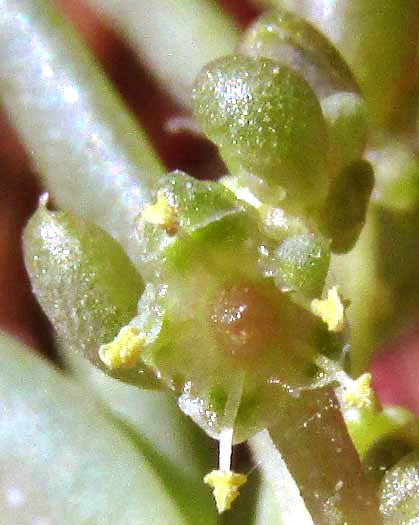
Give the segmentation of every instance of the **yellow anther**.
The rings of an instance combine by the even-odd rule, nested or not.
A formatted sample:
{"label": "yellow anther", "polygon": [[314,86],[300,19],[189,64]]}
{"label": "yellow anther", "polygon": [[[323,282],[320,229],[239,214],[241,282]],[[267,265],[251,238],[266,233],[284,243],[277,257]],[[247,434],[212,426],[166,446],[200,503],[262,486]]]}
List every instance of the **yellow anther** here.
{"label": "yellow anther", "polygon": [[214,470],[205,476],[204,481],[213,488],[213,493],[219,514],[223,513],[225,511],[230,509],[233,502],[239,495],[239,489],[247,480],[247,476],[243,474],[233,472],[233,471]]}
{"label": "yellow anther", "polygon": [[174,207],[170,205],[166,195],[162,192],[159,192],[157,196],[157,200],[155,204],[147,205],[142,212],[142,218],[147,222],[159,225],[167,231],[167,233],[172,234],[176,233],[178,226],[178,219],[176,211]]}
{"label": "yellow anther", "polygon": [[329,331],[338,332],[342,330],[344,326],[344,306],[338,292],[338,288],[335,286],[328,291],[326,300],[314,299],[311,303],[311,309],[314,314],[322,318],[322,319],[328,326]]}
{"label": "yellow anther", "polygon": [[361,408],[369,408],[375,405],[376,399],[374,391],[371,385],[371,379],[372,377],[370,373],[363,373],[358,379],[354,380],[351,386],[346,387],[342,395],[342,398],[347,408],[354,406]]}
{"label": "yellow anther", "polygon": [[99,356],[103,363],[111,370],[121,368],[129,368],[135,365],[138,359],[140,353],[144,345],[144,336],[139,333],[134,327],[124,326],[114,340],[110,343],[101,345],[99,349]]}

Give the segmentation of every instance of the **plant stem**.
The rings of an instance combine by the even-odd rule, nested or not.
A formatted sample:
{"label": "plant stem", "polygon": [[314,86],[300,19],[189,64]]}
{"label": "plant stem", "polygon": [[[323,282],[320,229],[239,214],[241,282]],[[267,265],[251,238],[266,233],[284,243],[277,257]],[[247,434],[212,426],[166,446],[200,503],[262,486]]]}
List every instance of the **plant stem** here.
{"label": "plant stem", "polygon": [[350,338],[351,344],[351,371],[353,375],[357,376],[366,370],[369,360],[379,341],[377,330],[380,319],[385,318],[389,307],[389,298],[384,283],[380,282],[377,273],[377,264],[378,250],[376,238],[376,216],[370,209],[366,223],[356,245],[352,251],[343,255],[334,255],[331,260],[332,275],[341,285],[343,296],[351,301],[347,311],[347,315],[351,332]]}
{"label": "plant stem", "polygon": [[126,36],[139,55],[146,60],[152,71],[171,94],[180,102],[186,106],[190,106],[191,87],[199,71],[204,65],[218,57],[232,53],[238,39],[238,31],[234,24],[213,1],[202,0],[125,0],[88,0],[93,4],[114,22],[120,32]]}
{"label": "plant stem", "polygon": [[97,223],[124,244],[129,253],[134,219],[142,206],[148,200],[155,177],[163,171],[144,135],[139,129],[87,51],[77,35],[48,0],[0,0],[0,97],[43,179],[58,205]]}
{"label": "plant stem", "polygon": [[298,486],[315,523],[319,525],[357,525],[361,523],[380,523],[377,500],[374,489],[365,479],[359,459],[348,433],[334,391],[328,388],[322,388],[315,391],[303,392],[293,403],[289,403],[278,426],[269,429],[269,434],[274,444],[280,451],[290,471]]}
{"label": "plant stem", "polygon": [[313,522],[301,496],[299,490],[280,453],[276,448],[271,439],[267,430],[264,430],[250,439],[249,444],[255,460],[260,463],[260,468],[266,481],[271,487],[275,496],[275,502],[277,506],[276,511],[278,515],[278,523],[282,525],[293,525],[297,523],[300,525],[312,525]]}

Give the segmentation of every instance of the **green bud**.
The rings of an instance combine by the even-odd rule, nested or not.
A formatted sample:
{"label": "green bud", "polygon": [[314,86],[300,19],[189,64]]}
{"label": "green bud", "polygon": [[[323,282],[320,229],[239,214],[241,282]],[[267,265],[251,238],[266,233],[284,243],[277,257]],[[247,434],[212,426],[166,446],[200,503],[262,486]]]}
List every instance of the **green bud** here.
{"label": "green bud", "polygon": [[419,448],[407,455],[402,459],[389,471],[386,474],[382,481],[380,488],[380,509],[383,516],[384,525],[416,524],[419,519]]}
{"label": "green bud", "polygon": [[305,80],[288,68],[270,59],[232,56],[216,60],[205,67],[196,80],[193,98],[194,112],[203,130],[217,145],[233,176],[249,173],[265,181],[275,189],[278,185],[285,190],[288,201],[298,208],[315,207],[318,202],[323,200],[328,186],[328,179],[324,169],[328,144],[325,124],[317,97]]}
{"label": "green bud", "polygon": [[324,35],[302,18],[283,9],[279,8],[273,11],[262,15],[245,31],[239,49],[240,53],[255,57],[267,57],[279,62],[300,73],[311,86],[319,97],[327,96],[334,92],[339,91],[357,90],[357,85],[348,66],[339,53]]}
{"label": "green bud", "polygon": [[337,173],[343,168],[352,162],[361,159],[365,147],[367,136],[367,115],[365,103],[361,97],[355,93],[343,92],[333,94],[321,100],[321,104],[328,131],[329,143],[328,170],[333,173]]}
{"label": "green bud", "polygon": [[177,170],[161,179],[154,201],[143,212],[139,218],[137,231],[144,272],[151,281],[158,279],[161,272],[184,272],[202,252],[211,250],[225,260],[226,252],[233,243],[237,245],[257,231],[255,226],[249,230],[251,221],[251,210],[228,189],[224,185],[214,182],[197,180]]}
{"label": "green bud", "polygon": [[325,236],[331,239],[331,251],[337,253],[344,253],[352,249],[361,231],[366,219],[366,215],[370,197],[374,183],[374,177],[371,165],[365,161],[357,161],[344,168],[332,182],[322,214],[322,231]]}
{"label": "green bud", "polygon": [[68,350],[79,352],[100,368],[113,376],[144,387],[155,387],[157,383],[156,379],[140,361],[130,369],[122,367],[111,371],[98,355],[100,347],[112,342],[119,332],[136,314],[137,303],[143,291],[143,282],[125,253],[117,242],[97,226],[65,212],[52,212],[47,209],[43,201],[26,226],[23,239],[25,263],[35,295],[51,322],[59,338]]}
{"label": "green bud", "polygon": [[310,298],[319,297],[322,292],[329,267],[330,257],[329,243],[321,236],[317,234],[310,233],[292,236],[282,242],[273,255],[272,266],[274,270],[274,278],[276,283],[282,290],[297,291]]}

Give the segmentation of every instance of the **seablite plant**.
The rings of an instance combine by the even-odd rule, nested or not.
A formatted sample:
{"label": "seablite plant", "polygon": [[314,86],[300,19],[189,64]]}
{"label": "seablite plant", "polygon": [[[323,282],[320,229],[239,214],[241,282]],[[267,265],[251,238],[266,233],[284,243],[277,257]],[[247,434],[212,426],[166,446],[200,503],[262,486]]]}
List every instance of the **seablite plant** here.
{"label": "seablite plant", "polygon": [[[0,97],[34,162],[46,189],[23,234],[24,260],[35,296],[51,322],[67,374],[58,372],[5,336],[2,340],[0,453],[2,465],[1,486],[19,486],[30,504],[13,507],[2,502],[3,523],[117,524],[412,524],[419,522],[419,425],[414,415],[401,407],[381,405],[373,389],[367,361],[377,345],[417,311],[419,304],[418,254],[419,194],[417,75],[418,7],[415,1],[276,1],[236,39],[236,33],[213,3],[155,2],[159,8],[140,2],[96,0],[95,4],[143,50],[160,78],[190,112],[183,123],[215,144],[225,166],[223,176],[201,181],[179,170],[166,173],[147,141],[71,27],[47,0],[0,0]],[[196,32],[204,43],[213,29],[220,41],[213,49],[199,44],[182,78],[181,37]],[[169,28],[173,37],[172,62],[163,60],[161,48],[151,50],[139,33],[153,32],[158,19],[163,43]]]}

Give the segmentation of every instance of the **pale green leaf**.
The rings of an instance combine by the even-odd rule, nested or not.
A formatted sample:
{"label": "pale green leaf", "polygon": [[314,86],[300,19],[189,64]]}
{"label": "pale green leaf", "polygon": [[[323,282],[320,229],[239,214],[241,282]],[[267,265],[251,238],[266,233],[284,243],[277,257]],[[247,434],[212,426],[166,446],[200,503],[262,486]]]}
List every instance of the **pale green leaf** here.
{"label": "pale green leaf", "polygon": [[0,336],[0,353],[3,363],[0,373],[0,511],[4,525],[51,524],[81,525],[86,524],[171,524],[175,525],[215,522],[210,519],[211,508],[202,508],[202,520],[190,518],[187,506],[180,508],[176,486],[167,487],[151,459],[144,456],[133,438],[123,431],[106,414],[101,406],[81,387],[66,378],[9,337]]}

